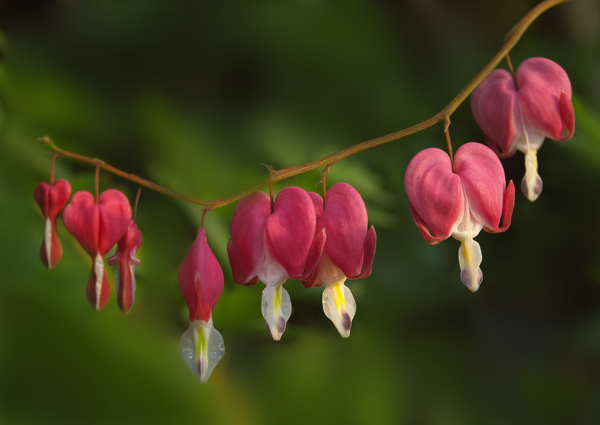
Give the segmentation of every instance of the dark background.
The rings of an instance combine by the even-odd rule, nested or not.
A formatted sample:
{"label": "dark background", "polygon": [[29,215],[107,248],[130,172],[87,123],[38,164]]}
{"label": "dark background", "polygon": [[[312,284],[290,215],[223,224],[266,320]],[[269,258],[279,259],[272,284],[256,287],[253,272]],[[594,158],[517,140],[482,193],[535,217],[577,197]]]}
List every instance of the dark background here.
{"label": "dark background", "polygon": [[[271,340],[260,312],[261,285],[245,287],[234,285],[225,252],[233,204],[206,215],[207,239],[226,273],[225,291],[214,311],[214,323],[225,339],[226,353],[207,384],[197,383],[178,355],[179,337],[188,326],[187,309],[177,289],[177,271],[201,221],[193,206],[144,189],[139,205],[138,224],[143,233],[136,302],[128,316],[119,312],[114,294],[105,310],[94,313],[83,293],[92,262],[58,221],[64,252],[62,263],[50,273],[37,257],[45,223],[32,195],[36,184],[49,178],[50,156],[36,139],[48,134],[60,147],[93,157],[187,195],[211,199],[228,196],[267,176],[262,162],[279,169],[308,162],[360,142],[408,127],[439,112],[499,50],[505,33],[537,2],[518,0],[487,2],[473,0],[384,2],[346,1],[171,2],[154,0],[0,1],[0,422],[10,424],[230,423],[235,424],[595,424],[600,423],[600,14],[599,2],[575,0],[542,14],[510,54],[515,66],[530,56],[545,56],[561,64],[572,78],[576,116],[574,139],[563,143],[547,140],[538,156],[545,191],[534,204],[518,192],[512,226],[505,234],[477,236],[482,248],[484,282],[474,295],[460,283],[457,254],[459,243],[452,238],[435,247],[424,242],[410,216],[402,178],[409,160],[422,148],[446,146],[441,124],[409,137],[350,157],[333,166],[327,182],[346,181],[360,190],[379,238],[372,277],[348,283],[358,303],[351,337],[343,340],[321,310],[321,288],[305,289],[296,280],[285,283],[295,309],[281,342]],[[452,117],[451,134],[455,149],[467,141],[484,141],[466,101]],[[74,190],[93,190],[93,166],[59,158],[55,176],[69,180]],[[276,192],[290,184],[314,191],[321,169],[275,184]],[[133,200],[137,186],[103,171],[100,189],[119,188]],[[524,173],[522,153],[504,162],[507,178],[519,183]]]}

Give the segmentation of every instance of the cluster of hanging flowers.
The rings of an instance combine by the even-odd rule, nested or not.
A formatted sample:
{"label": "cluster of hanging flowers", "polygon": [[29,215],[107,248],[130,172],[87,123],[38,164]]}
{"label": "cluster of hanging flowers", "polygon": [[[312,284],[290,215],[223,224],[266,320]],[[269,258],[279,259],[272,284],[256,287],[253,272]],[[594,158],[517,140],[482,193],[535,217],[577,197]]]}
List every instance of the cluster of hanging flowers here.
{"label": "cluster of hanging flowers", "polygon": [[[564,141],[573,135],[574,119],[569,78],[561,67],[546,58],[530,58],[520,66],[515,76],[504,70],[492,71],[472,94],[472,109],[490,147],[477,143],[466,143],[458,149],[454,158],[436,147],[423,150],[410,161],[405,176],[405,187],[412,216],[426,243],[437,244],[451,236],[461,242],[458,254],[461,280],[473,293],[481,286],[483,275],[480,266],[483,257],[480,246],[474,239],[482,229],[491,233],[505,232],[509,227],[515,202],[515,188],[511,180],[507,185],[500,158],[506,158],[519,150],[525,153],[526,173],[521,186],[528,199],[534,201],[541,193],[542,183],[537,171],[537,152],[546,137]],[[264,284],[261,307],[267,330],[275,341],[281,339],[292,312],[290,296],[282,286],[288,279],[300,280],[306,288],[324,286],[322,308],[342,337],[349,337],[357,305],[345,280],[370,277],[373,265],[377,238],[373,225],[369,229],[367,210],[359,193],[348,183],[336,183],[327,192],[323,181],[323,196],[297,187],[286,187],[275,196],[256,191],[241,199],[233,212],[227,251],[234,281],[242,285]],[[92,268],[86,287],[87,299],[96,310],[103,309],[109,300],[110,291],[103,258],[117,245],[116,253],[106,261],[115,268],[115,290],[119,307],[126,313],[132,308],[136,289],[134,269],[141,263],[136,255],[142,243],[142,234],[136,225],[128,199],[122,192],[110,188],[99,195],[84,191],[75,193],[68,204],[72,189],[66,180],[54,180],[54,157],[52,162],[50,183],[41,183],[35,188],[34,196],[46,220],[40,256],[47,269],[54,269],[61,259],[62,249],[56,231],[56,221],[61,212],[66,227],[92,259]],[[213,327],[213,311],[223,291],[225,274],[207,242],[206,230],[201,226],[179,270],[178,278],[180,291],[189,310],[190,326],[180,339],[180,355],[200,381],[206,381],[224,354],[224,337]]]}

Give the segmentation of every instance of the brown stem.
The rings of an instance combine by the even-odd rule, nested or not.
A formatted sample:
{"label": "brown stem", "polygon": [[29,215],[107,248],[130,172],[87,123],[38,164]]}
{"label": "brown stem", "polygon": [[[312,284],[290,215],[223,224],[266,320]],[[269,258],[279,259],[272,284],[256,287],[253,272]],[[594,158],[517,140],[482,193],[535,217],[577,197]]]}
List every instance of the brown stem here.
{"label": "brown stem", "polygon": [[140,186],[137,192],[135,201],[134,210],[133,221],[135,222],[137,215],[137,209],[141,193],[143,186]]}
{"label": "brown stem", "polygon": [[55,179],[54,170],[55,172],[55,162],[57,157],[60,156],[60,153],[55,153],[57,154],[54,154],[51,161],[50,174],[50,180],[49,182],[51,186],[54,183]]}
{"label": "brown stem", "polygon": [[514,76],[515,75],[513,66],[510,57],[509,53],[508,52],[505,58],[507,63],[507,64],[509,68],[510,73]]}
{"label": "brown stem", "polygon": [[449,127],[451,123],[448,115],[447,117],[444,117],[444,132],[446,137],[447,145],[453,172],[455,171],[453,159],[453,150],[450,136],[449,131]]}
{"label": "brown stem", "polygon": [[341,160],[363,151],[419,132],[449,118],[454,111],[460,106],[485,77],[494,69],[515,45],[530,25],[544,12],[554,6],[572,0],[545,0],[540,3],[524,16],[507,34],[502,48],[465,88],[445,107],[437,114],[419,123],[405,129],[383,136],[360,143],[309,163],[285,169],[274,171],[267,177],[242,191],[225,198],[213,200],[207,200],[190,197],[177,193],[137,176],[122,171],[113,167],[101,160],[90,158],[60,149],[46,136],[40,139],[43,145],[48,146],[64,156],[81,161],[96,164],[107,171],[165,195],[192,203],[206,206],[215,209],[228,205],[262,188],[266,184],[275,182],[322,167],[332,165]]}

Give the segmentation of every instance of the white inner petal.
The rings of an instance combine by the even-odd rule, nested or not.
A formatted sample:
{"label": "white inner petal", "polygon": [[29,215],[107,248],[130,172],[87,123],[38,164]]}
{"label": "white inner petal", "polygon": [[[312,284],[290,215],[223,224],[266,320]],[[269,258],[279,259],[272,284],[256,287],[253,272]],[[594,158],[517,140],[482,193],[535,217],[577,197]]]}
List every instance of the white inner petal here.
{"label": "white inner petal", "polygon": [[274,340],[279,341],[286,327],[286,324],[290,317],[292,308],[290,298],[288,293],[281,284],[277,285],[267,285],[262,294],[261,310],[266,322],[267,328]]}
{"label": "white inner petal", "polygon": [[473,215],[470,210],[468,199],[463,188],[464,206],[463,217],[452,234],[452,237],[460,241],[471,239],[477,236],[481,230],[483,226]]}
{"label": "white inner petal", "polygon": [[481,270],[479,267],[482,261],[482,255],[479,243],[470,238],[466,240],[462,241],[459,251],[459,263],[461,270],[461,281],[473,292],[477,291],[482,281],[483,275]]}
{"label": "white inner petal", "polygon": [[267,249],[265,249],[265,257],[262,265],[257,274],[261,282],[262,282],[266,285],[281,285],[287,280],[288,276],[286,271],[279,263],[272,259]]}
{"label": "white inner petal", "polygon": [[524,195],[532,202],[536,200],[542,192],[543,186],[542,180],[537,171],[538,167],[536,152],[538,151],[533,150],[526,152],[525,159],[526,172],[521,184],[521,189]]}
{"label": "white inner petal", "polygon": [[213,327],[212,314],[209,321],[198,320],[191,322],[189,328],[183,334],[180,341],[180,355],[187,366],[191,369],[195,376],[203,382],[207,381],[212,372],[223,356],[225,351],[223,336]]}
{"label": "white inner petal", "polygon": [[342,337],[347,338],[350,334],[352,322],[356,312],[356,304],[353,296],[349,288],[344,285],[345,277],[341,280],[334,283],[327,284],[323,294],[322,303],[325,314],[334,324]]}
{"label": "white inner petal", "polygon": [[103,257],[98,253],[95,258],[94,263],[94,271],[96,279],[95,285],[96,299],[96,310],[100,309],[99,308],[102,289],[103,280],[104,272],[104,266]]}
{"label": "white inner petal", "polygon": [[51,253],[52,245],[52,230],[50,218],[46,218],[45,226],[44,239],[46,254],[47,258],[48,268],[51,269],[53,268]]}

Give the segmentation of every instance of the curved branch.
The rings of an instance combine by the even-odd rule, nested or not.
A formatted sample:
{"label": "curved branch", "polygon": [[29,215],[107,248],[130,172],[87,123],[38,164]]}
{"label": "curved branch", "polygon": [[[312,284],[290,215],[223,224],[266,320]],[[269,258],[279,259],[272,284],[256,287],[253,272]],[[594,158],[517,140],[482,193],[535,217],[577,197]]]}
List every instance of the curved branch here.
{"label": "curved branch", "polygon": [[293,176],[322,167],[330,166],[341,160],[365,150],[409,136],[443,121],[448,122],[451,115],[466,99],[479,84],[507,55],[516,44],[530,25],[545,11],[557,5],[572,0],[545,0],[537,5],[528,13],[507,33],[502,48],[468,85],[445,107],[437,114],[419,123],[405,129],[383,136],[360,143],[327,156],[305,164],[272,172],[270,176],[239,192],[228,197],[214,200],[206,200],[183,195],[165,188],[150,181],[118,169],[99,159],[94,159],[66,151],[58,147],[46,135],[40,139],[43,145],[47,146],[66,157],[93,164],[99,164],[102,169],[155,191],[174,198],[216,209],[230,204],[260,189],[270,182],[280,181]]}

